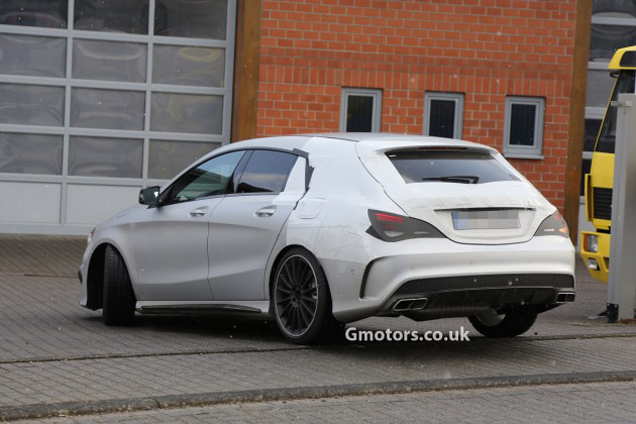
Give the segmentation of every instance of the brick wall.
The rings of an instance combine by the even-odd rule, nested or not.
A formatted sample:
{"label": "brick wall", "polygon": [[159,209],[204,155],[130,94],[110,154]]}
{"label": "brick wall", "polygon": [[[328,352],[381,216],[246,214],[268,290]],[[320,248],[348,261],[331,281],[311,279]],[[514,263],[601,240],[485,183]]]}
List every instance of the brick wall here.
{"label": "brick wall", "polygon": [[422,134],[425,91],[465,92],[463,127],[463,138],[503,149],[505,95],[546,97],[543,160],[511,160],[557,207],[563,209],[563,199],[575,15],[575,0],[447,0],[443,1],[303,0],[289,1],[263,0],[261,21],[261,45],[257,129],[259,136],[315,132],[338,131],[341,87],[358,87],[383,89],[382,132]]}

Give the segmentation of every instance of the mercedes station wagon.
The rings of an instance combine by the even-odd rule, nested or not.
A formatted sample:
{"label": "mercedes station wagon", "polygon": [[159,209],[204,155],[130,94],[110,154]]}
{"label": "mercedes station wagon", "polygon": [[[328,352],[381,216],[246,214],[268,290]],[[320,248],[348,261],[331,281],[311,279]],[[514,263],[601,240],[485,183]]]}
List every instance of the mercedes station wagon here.
{"label": "mercedes station wagon", "polygon": [[478,332],[491,337],[512,337],[526,332],[539,314],[575,299],[574,252],[565,222],[556,209],[493,148],[467,141],[419,136],[364,133],[345,133],[264,138],[230,144],[211,152],[164,186],[141,189],[138,205],[121,212],[92,230],[80,269],[81,305],[92,310],[102,309],[106,325],[127,325],[138,314],[240,314],[271,317],[288,341],[304,344],[318,343],[340,333],[344,324],[374,316],[394,317],[403,316],[419,321],[466,316]]}

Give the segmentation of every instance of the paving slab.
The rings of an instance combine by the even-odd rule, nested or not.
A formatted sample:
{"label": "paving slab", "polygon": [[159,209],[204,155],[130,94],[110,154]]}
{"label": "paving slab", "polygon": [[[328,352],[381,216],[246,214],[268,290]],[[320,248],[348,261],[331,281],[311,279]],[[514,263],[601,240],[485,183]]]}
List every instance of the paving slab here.
{"label": "paving slab", "polygon": [[381,422],[386,423],[423,422],[438,423],[459,422],[482,423],[502,422],[565,423],[581,423],[634,422],[636,415],[636,382],[619,382],[621,383],[547,385],[429,392],[387,395],[376,395],[284,401],[277,401],[144,411],[139,412],[75,417],[61,417],[43,420],[26,421],[25,423],[73,423],[84,424],[113,422],[130,423],[184,422],[193,423],[235,422],[250,423],[323,422],[333,423],[350,422],[370,423]]}
{"label": "paving slab", "polygon": [[[74,274],[85,244],[84,237],[0,236],[0,256],[8,266],[8,273],[4,267],[0,268],[0,285],[4,293],[0,298],[0,362],[65,359],[76,358],[147,355],[294,348],[282,339],[275,326],[260,319],[253,320],[215,317],[168,317],[138,316],[136,324],[128,328],[109,328],[102,325],[100,312],[88,311],[78,306],[80,283]],[[636,326],[608,324],[602,319],[592,320],[588,318],[602,311],[605,305],[605,286],[592,280],[581,266],[577,271],[578,283],[578,297],[575,303],[562,306],[539,316],[537,323],[524,337],[542,337],[561,336],[578,337],[609,336],[619,334],[636,334]],[[466,319],[448,319],[418,323],[406,318],[372,318],[349,325],[362,329],[429,330],[448,331],[470,326]],[[43,245],[52,251],[47,265],[38,265],[41,257],[47,257],[41,250]],[[38,275],[29,269],[39,269],[47,273]],[[7,259],[12,257],[22,258],[16,264]],[[471,337],[480,337],[473,332]]]}
{"label": "paving slab", "polygon": [[[577,270],[577,301],[540,315],[533,329],[524,336],[507,340],[486,339],[472,332],[470,342],[411,342],[407,343],[341,342],[312,348],[287,344],[272,324],[264,320],[214,317],[137,317],[135,325],[127,328],[109,328],[102,325],[100,313],[85,310],[78,306],[79,284],[75,274],[85,243],[82,237],[0,236],[0,285],[3,294],[0,298],[0,417],[9,411],[26,412],[47,406],[48,416],[64,409],[64,404],[87,404],[98,402],[123,405],[127,402],[150,402],[151,407],[157,407],[157,399],[173,396],[183,399],[220,399],[219,393],[244,393],[245,400],[270,391],[321,389],[360,385],[383,387],[389,384],[408,386],[434,381],[458,382],[466,379],[537,378],[564,375],[574,381],[577,375],[609,376],[636,372],[636,325],[605,324],[602,319],[588,319],[605,308],[606,286],[593,281],[579,262]],[[381,330],[458,330],[461,326],[472,329],[465,318],[417,323],[407,319],[372,318],[350,324],[360,329]]]}
{"label": "paving slab", "polygon": [[86,237],[72,236],[9,235],[0,233],[0,274],[26,275],[48,277],[69,277],[76,278],[82,255],[86,245]]}

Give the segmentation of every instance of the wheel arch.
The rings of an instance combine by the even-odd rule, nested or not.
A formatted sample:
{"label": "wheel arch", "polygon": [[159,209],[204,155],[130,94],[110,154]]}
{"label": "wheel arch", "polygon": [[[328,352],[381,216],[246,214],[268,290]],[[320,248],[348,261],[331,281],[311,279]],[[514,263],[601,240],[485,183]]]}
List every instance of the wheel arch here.
{"label": "wheel arch", "polygon": [[130,278],[134,293],[134,284],[132,284],[132,276],[130,272],[130,268],[125,258],[122,254],[120,249],[113,243],[107,241],[98,245],[92,252],[88,265],[86,286],[87,290],[87,300],[86,307],[91,310],[97,310],[103,308],[103,291],[104,277],[105,255],[107,247],[111,247],[119,254],[123,261]]}
{"label": "wheel arch", "polygon": [[267,281],[267,292],[269,296],[270,304],[270,311],[271,313],[272,301],[272,291],[274,283],[274,278],[279,265],[282,259],[286,253],[295,248],[301,249],[313,257],[318,263],[322,270],[329,289],[329,298],[330,308],[333,309],[333,302],[331,296],[332,291],[329,280],[326,273],[324,271],[324,267],[319,258],[310,250],[306,247],[300,244],[292,244],[285,247],[279,251],[272,263],[272,264]]}
{"label": "wheel arch", "polygon": [[87,293],[87,301],[86,306],[88,309],[95,310],[101,309],[103,305],[103,289],[104,275],[105,253],[106,247],[110,244],[106,243],[102,243],[94,249],[89,260],[86,285]]}

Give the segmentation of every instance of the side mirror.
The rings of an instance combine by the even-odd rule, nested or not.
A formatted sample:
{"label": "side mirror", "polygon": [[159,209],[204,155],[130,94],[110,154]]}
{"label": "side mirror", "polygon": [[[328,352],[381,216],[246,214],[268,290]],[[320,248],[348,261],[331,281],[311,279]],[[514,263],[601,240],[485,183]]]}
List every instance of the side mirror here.
{"label": "side mirror", "polygon": [[154,206],[158,206],[158,199],[160,191],[160,186],[154,186],[141,189],[139,195],[139,203],[143,205]]}

